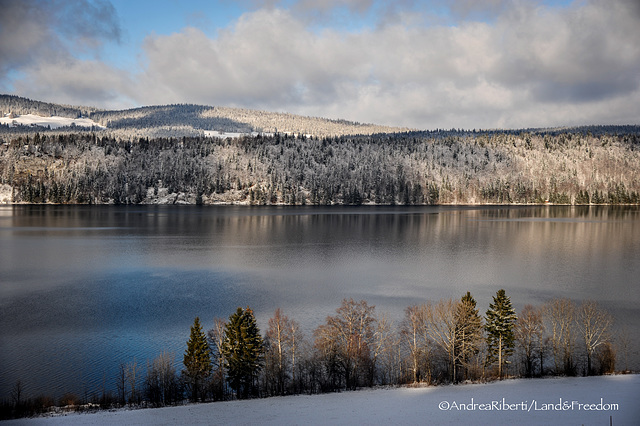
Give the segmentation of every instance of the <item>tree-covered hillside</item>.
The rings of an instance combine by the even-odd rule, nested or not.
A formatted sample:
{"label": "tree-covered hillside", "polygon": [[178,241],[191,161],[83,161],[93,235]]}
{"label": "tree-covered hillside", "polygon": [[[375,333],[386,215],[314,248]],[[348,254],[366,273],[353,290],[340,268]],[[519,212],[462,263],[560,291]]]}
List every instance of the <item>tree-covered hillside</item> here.
{"label": "tree-covered hillside", "polygon": [[52,116],[56,116],[72,118],[77,118],[81,116],[87,116],[98,110],[92,107],[82,107],[42,102],[12,95],[8,95],[0,94],[0,116],[11,113],[20,115],[25,114],[32,114],[47,117]]}
{"label": "tree-covered hillside", "polygon": [[[0,117],[9,114],[15,115],[32,114],[45,117],[60,116],[72,118],[87,117],[108,128],[99,135],[120,139],[137,139],[141,137],[194,137],[205,136],[205,131],[215,131],[241,133],[282,133],[311,135],[321,137],[360,134],[368,135],[376,133],[406,131],[410,129],[314,117],[309,117],[286,113],[271,112],[238,108],[205,106],[188,104],[151,106],[116,111],[100,110],[89,107],[76,107],[47,103],[9,95],[0,95]],[[0,133],[28,133],[35,130],[29,127],[24,128],[0,126]],[[48,130],[43,127],[36,130],[43,132]],[[67,129],[74,131],[78,129]]]}
{"label": "tree-covered hillside", "polygon": [[558,203],[567,204],[640,203],[640,133],[637,127],[628,127],[615,134],[609,131],[596,135],[578,132],[493,132],[489,133],[419,132],[323,138],[294,137],[284,134],[249,136],[232,139],[194,137],[123,140],[94,133],[47,133],[27,135],[4,135],[5,144],[0,145],[0,192],[13,202],[44,203],[205,203],[280,204],[405,204]]}

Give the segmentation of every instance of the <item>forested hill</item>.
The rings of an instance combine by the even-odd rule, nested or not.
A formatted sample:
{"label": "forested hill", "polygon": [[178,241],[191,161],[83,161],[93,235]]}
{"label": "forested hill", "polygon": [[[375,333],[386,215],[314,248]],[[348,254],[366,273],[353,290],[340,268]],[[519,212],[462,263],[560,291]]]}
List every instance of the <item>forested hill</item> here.
{"label": "forested hill", "polygon": [[500,203],[619,204],[640,203],[640,129],[636,126],[613,128],[593,128],[593,132],[570,131],[518,132],[416,132],[320,138],[282,134],[218,138],[195,137],[120,139],[90,132],[60,133],[4,134],[0,150],[0,202],[54,203],[169,203],[310,204],[467,204]]}
{"label": "forested hill", "polygon": [[[397,132],[410,130],[406,128],[357,123],[345,120],[337,120],[247,109],[186,104],[176,105],[151,106],[115,111],[101,110],[91,107],[79,107],[47,103],[10,95],[0,95],[0,117],[11,115],[12,119],[24,114],[32,114],[44,117],[57,116],[71,118],[85,117],[94,121],[97,126],[103,126],[102,135],[119,139],[127,139],[145,137],[194,137],[205,136],[208,132],[249,134],[254,133],[281,133],[310,135],[319,137]],[[9,127],[0,125],[0,133],[26,133],[36,131],[42,132],[48,131],[47,126]],[[80,130],[74,126],[71,130],[76,131]]]}

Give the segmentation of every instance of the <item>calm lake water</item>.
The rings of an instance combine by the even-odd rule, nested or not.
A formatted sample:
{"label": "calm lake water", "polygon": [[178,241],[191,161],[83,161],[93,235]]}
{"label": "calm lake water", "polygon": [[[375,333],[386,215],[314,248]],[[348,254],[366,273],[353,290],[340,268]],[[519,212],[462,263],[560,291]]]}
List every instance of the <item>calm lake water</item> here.
{"label": "calm lake water", "polygon": [[[470,290],[483,314],[498,289],[504,288],[518,311],[527,303],[538,305],[558,296],[577,300],[596,299],[616,316],[618,328],[626,327],[637,343],[640,324],[640,209],[636,207],[350,207],[42,206],[0,206],[0,398],[6,398],[15,382],[21,379],[27,396],[73,392],[80,396],[114,386],[119,364],[135,361],[145,369],[146,362],[165,350],[173,352],[180,363],[195,315],[200,317],[206,329],[212,327],[214,317],[226,318],[239,306],[253,307],[262,330],[276,307],[302,324],[308,335],[347,298],[364,299],[377,310],[399,320],[408,305],[447,298],[457,299]],[[638,368],[638,350],[634,342],[633,367]]]}

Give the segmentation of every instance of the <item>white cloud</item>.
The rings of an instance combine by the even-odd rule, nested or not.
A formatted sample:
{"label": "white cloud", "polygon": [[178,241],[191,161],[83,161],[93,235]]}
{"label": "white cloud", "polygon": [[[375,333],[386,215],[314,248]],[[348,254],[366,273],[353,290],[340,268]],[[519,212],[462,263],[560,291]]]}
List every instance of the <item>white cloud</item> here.
{"label": "white cloud", "polygon": [[[548,8],[536,2],[486,0],[488,9],[497,14],[487,23],[466,19],[453,26],[428,26],[416,15],[409,26],[398,9],[398,18],[358,32],[329,28],[313,29],[297,13],[308,4],[300,2],[289,10],[266,7],[249,12],[212,38],[197,28],[186,28],[172,35],[150,35],[143,44],[144,60],[139,71],[122,72],[95,59],[85,61],[68,55],[65,60],[44,56],[42,62],[21,62],[25,77],[14,85],[30,94],[46,93],[48,98],[92,104],[125,102],[129,97],[141,105],[185,102],[257,108],[420,128],[453,127],[477,128],[549,126],[578,124],[637,123],[640,116],[640,30],[637,24],[640,8],[634,8],[630,0],[578,2],[566,8]],[[328,1],[314,7],[318,10],[346,7],[357,13],[372,10],[371,2]],[[456,13],[472,16],[475,10],[469,1],[458,0]],[[117,37],[105,30],[100,37]],[[0,54],[16,55],[3,49]]]}
{"label": "white cloud", "polygon": [[113,68],[98,60],[79,60],[67,55],[67,57],[39,63],[28,68],[24,78],[15,83],[16,93],[33,99],[77,105],[95,106],[105,108],[119,108],[128,98],[128,94],[132,89],[133,85],[127,73]]}
{"label": "white cloud", "polygon": [[[121,103],[126,92],[128,78],[126,74],[98,60],[101,47],[105,42],[120,42],[121,30],[117,18],[117,14],[111,3],[101,0],[48,1],[40,0],[0,2],[0,89],[36,99],[65,103],[111,105]],[[19,78],[11,78],[16,72]]]}
{"label": "white cloud", "polygon": [[104,41],[120,42],[121,30],[117,21],[115,10],[111,4],[102,0],[75,0],[71,2],[35,0],[22,0],[18,1],[1,1],[0,9],[0,79],[9,72],[32,64],[67,55],[70,50],[82,50],[86,52],[98,49]]}

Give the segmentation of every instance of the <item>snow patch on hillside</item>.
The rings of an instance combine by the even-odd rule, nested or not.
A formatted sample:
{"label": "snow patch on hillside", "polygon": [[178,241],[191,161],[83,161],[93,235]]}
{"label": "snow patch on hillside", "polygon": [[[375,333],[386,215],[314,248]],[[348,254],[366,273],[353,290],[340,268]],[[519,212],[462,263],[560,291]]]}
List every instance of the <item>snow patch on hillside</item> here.
{"label": "snow patch on hillside", "polygon": [[89,128],[93,127],[101,129],[107,129],[89,118],[73,118],[54,116],[46,117],[30,114],[24,114],[11,119],[9,114],[0,118],[0,124],[12,127],[23,126],[40,126],[45,127],[49,126],[51,129],[55,129],[68,126],[85,127]]}
{"label": "snow patch on hillside", "polygon": [[173,193],[169,193],[168,188],[158,188],[157,190],[153,187],[148,187],[146,197],[142,204],[160,204],[164,205],[169,204],[178,204],[191,205],[196,204],[196,198],[194,194],[184,193],[185,192]]}
{"label": "snow patch on hillside", "polygon": [[229,138],[238,138],[244,136],[249,136],[254,137],[259,135],[266,136],[273,136],[273,133],[257,132],[246,133],[232,132],[228,132],[212,130],[204,130],[204,137]]}
{"label": "snow patch on hillside", "polygon": [[481,384],[366,390],[351,392],[266,398],[254,400],[221,402],[152,409],[102,411],[92,414],[71,414],[62,416],[8,421],[6,425],[21,424],[107,425],[119,424],[136,425],[175,425],[179,424],[200,425],[218,424],[223,425],[328,425],[345,424],[388,425],[392,424],[413,425],[435,424],[440,425],[567,425],[610,425],[627,425],[638,424],[640,409],[637,398],[640,393],[640,374],[576,378],[521,379]]}
{"label": "snow patch on hillside", "polygon": [[6,184],[1,184],[0,187],[0,204],[11,204],[12,202],[12,187]]}

